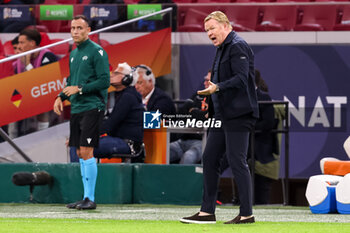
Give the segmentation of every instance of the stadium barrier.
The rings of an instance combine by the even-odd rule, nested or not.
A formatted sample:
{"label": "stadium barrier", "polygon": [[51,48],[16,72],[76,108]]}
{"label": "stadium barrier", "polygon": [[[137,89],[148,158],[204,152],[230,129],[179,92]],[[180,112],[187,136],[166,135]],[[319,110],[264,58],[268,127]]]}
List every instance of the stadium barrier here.
{"label": "stadium barrier", "polygon": [[[135,203],[196,205],[200,204],[202,195],[202,168],[195,165],[170,165],[166,166],[146,164],[99,164],[98,169],[99,173],[97,178],[96,189],[96,202],[99,204],[131,204]],[[27,172],[46,171],[53,177],[53,181],[50,185],[36,186],[33,191],[33,202],[38,203],[68,203],[82,199],[83,190],[79,165],[78,163],[64,164],[36,163],[18,163],[14,164],[0,164],[0,177],[2,177],[0,184],[1,189],[0,196],[0,203],[17,203],[30,202],[30,191],[28,186],[17,186],[12,183],[12,175],[17,172]]]}

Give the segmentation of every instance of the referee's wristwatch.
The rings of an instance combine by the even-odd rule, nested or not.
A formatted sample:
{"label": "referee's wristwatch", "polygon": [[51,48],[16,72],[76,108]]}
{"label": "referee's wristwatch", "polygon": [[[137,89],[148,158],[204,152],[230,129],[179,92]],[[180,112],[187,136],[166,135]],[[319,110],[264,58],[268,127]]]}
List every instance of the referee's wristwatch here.
{"label": "referee's wristwatch", "polygon": [[83,94],[82,90],[84,88],[80,85],[78,85],[78,90],[80,95],[81,95]]}

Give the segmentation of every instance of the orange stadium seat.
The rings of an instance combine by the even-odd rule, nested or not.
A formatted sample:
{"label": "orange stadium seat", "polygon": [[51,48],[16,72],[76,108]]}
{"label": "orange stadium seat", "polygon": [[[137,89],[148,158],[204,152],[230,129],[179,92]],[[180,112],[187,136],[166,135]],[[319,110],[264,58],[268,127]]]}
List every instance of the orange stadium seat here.
{"label": "orange stadium seat", "polygon": [[293,30],[297,31],[332,31],[336,21],[336,5],[300,5],[298,8],[297,23]]}
{"label": "orange stadium seat", "polygon": [[337,22],[334,27],[333,30],[338,31],[346,31],[350,30],[350,7],[349,5],[345,5],[338,8],[337,13]]}
{"label": "orange stadium seat", "polygon": [[296,5],[270,5],[268,6],[264,6],[260,7],[261,19],[258,26],[257,24],[256,31],[289,31],[293,29],[296,23],[297,8]]}

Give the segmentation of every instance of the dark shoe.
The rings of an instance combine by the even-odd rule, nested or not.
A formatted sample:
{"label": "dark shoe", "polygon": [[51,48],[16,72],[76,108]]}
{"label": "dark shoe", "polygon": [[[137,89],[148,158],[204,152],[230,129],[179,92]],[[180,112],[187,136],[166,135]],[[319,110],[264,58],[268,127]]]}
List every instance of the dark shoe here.
{"label": "dark shoe", "polygon": [[75,209],[77,205],[83,203],[83,200],[82,200],[72,203],[67,204],[66,207],[70,209]]}
{"label": "dark shoe", "polygon": [[89,198],[85,198],[82,203],[78,204],[76,207],[76,209],[81,210],[92,209],[96,209],[96,203],[92,201],[89,200]]}
{"label": "dark shoe", "polygon": [[205,216],[199,216],[199,212],[194,215],[189,217],[185,217],[181,219],[180,218],[180,222],[185,223],[205,224],[214,224],[216,223],[216,219],[215,214],[213,214]]}
{"label": "dark shoe", "polygon": [[242,220],[241,221],[241,216],[238,216],[233,219],[229,221],[223,223],[226,224],[239,224],[254,223],[255,221],[255,219],[253,215],[252,217]]}

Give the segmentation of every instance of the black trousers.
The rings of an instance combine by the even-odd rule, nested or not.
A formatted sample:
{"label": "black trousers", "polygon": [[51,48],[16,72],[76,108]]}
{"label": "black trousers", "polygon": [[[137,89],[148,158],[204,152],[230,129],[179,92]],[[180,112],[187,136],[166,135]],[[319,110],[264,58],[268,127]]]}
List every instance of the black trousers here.
{"label": "black trousers", "polygon": [[201,208],[201,211],[209,213],[215,213],[217,195],[220,173],[220,164],[223,156],[226,152],[228,162],[236,181],[241,204],[239,216],[248,216],[252,215],[252,190],[251,177],[247,161],[247,156],[250,132],[254,126],[256,119],[249,116],[244,116],[242,117],[227,121],[222,121],[222,127],[218,129],[210,129],[206,146],[203,155],[203,196]]}

